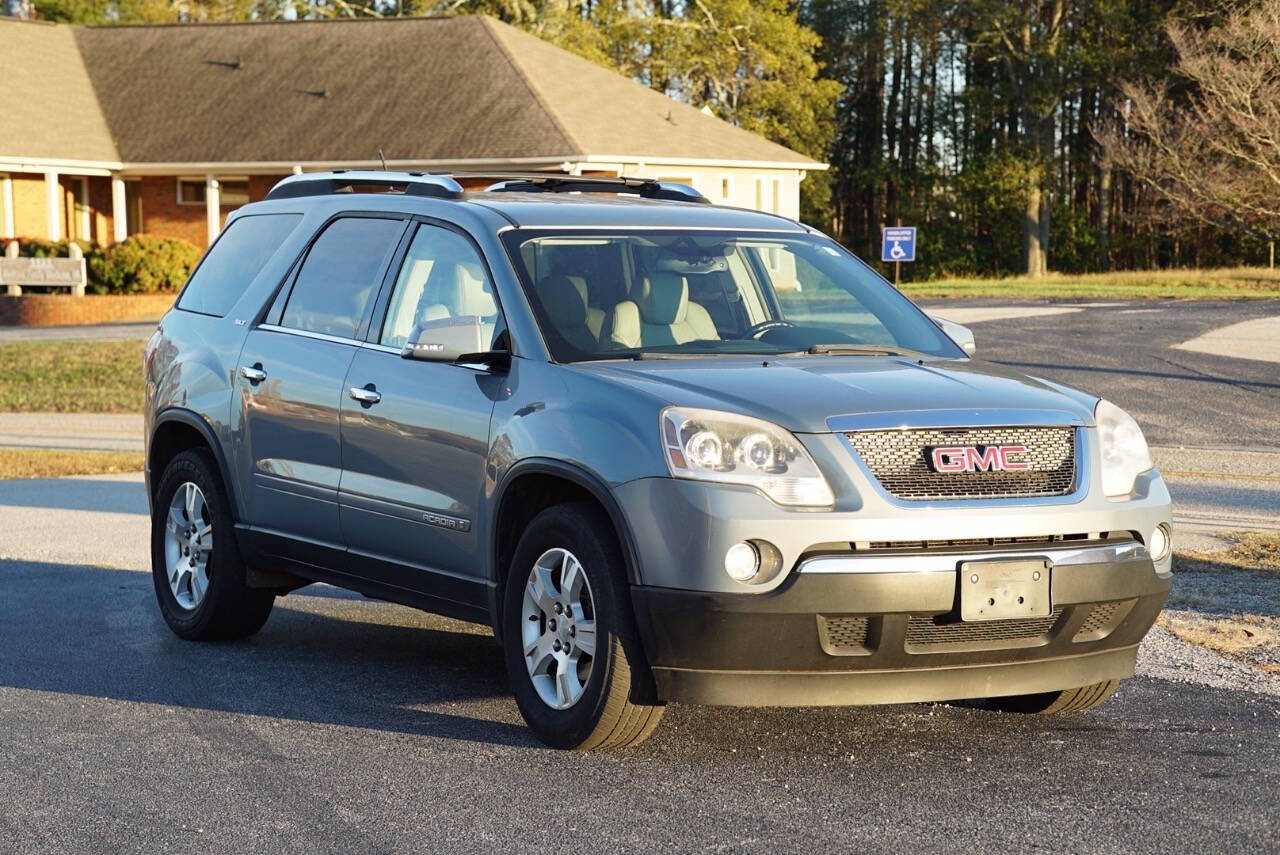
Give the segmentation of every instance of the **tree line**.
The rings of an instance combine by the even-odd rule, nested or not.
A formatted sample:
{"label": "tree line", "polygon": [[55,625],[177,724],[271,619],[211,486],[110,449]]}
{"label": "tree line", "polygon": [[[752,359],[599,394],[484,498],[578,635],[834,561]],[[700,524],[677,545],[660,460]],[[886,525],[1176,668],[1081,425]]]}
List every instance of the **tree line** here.
{"label": "tree line", "polygon": [[881,228],[897,224],[920,226],[920,249],[911,277],[1028,274],[1184,266],[1226,266],[1265,261],[1280,210],[1280,0],[1004,0],[335,0],[35,0],[39,17],[81,23],[487,13],[782,144],[832,164],[828,172],[811,174],[802,185],[802,216],[869,259],[877,256]]}

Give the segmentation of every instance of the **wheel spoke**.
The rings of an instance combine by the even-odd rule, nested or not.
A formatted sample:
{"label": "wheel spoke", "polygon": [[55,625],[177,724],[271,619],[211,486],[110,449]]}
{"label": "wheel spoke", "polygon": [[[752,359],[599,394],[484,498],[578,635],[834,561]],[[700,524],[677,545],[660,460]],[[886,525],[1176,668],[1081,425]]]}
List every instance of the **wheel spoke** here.
{"label": "wheel spoke", "polygon": [[578,621],[575,625],[576,634],[573,640],[576,648],[587,655],[594,657],[596,652],[596,625],[594,620]]}
{"label": "wheel spoke", "polygon": [[581,684],[578,679],[577,670],[570,662],[564,662],[557,672],[555,679],[556,698],[560,706],[565,707],[576,701],[581,691]]}
{"label": "wheel spoke", "polygon": [[207,578],[205,574],[205,570],[203,566],[198,565],[192,569],[190,582],[193,605],[198,604],[203,598],[204,594],[207,589]]}
{"label": "wheel spoke", "polygon": [[526,659],[532,676],[549,674],[555,659],[551,649],[550,641],[544,636],[537,641],[533,646],[532,654],[526,652]]}
{"label": "wheel spoke", "polygon": [[535,566],[529,580],[527,592],[530,599],[544,614],[549,615],[553,614],[555,600],[554,587],[549,570],[541,566]]}
{"label": "wheel spoke", "polygon": [[578,603],[584,579],[581,564],[567,552],[565,554],[561,580],[561,595],[568,606]]}
{"label": "wheel spoke", "polygon": [[181,507],[175,503],[170,509],[166,519],[166,526],[168,530],[176,535],[184,529],[186,524]]}
{"label": "wheel spoke", "polygon": [[195,523],[198,519],[197,513],[198,489],[196,485],[192,482],[188,482],[184,485],[185,489],[184,506],[188,523]]}

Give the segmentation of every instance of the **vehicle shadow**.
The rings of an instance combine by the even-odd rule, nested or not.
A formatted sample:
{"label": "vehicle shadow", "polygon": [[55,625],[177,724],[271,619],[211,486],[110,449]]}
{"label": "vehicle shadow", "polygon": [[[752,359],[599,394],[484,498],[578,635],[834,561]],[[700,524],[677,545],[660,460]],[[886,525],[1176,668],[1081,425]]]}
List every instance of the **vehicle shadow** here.
{"label": "vehicle shadow", "polygon": [[264,629],[246,642],[190,643],[173,636],[158,613],[150,574],[71,565],[0,560],[0,686],[339,725],[495,744],[533,746],[537,741],[521,724],[510,700],[502,654],[485,628],[348,596],[310,596],[301,591],[281,599]]}

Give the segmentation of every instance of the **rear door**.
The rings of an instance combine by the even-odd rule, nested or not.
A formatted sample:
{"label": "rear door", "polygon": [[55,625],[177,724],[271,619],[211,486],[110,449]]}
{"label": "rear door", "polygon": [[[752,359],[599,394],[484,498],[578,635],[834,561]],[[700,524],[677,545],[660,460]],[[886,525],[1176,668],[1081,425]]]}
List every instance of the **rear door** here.
{"label": "rear door", "polygon": [[401,349],[415,322],[464,314],[480,316],[490,343],[505,329],[488,272],[479,252],[465,235],[444,226],[425,223],[417,225],[389,292],[382,300],[368,344],[357,352],[348,372],[347,389],[341,403],[342,479],[340,493],[342,528],[350,551],[368,559],[357,566],[387,583],[428,593],[462,605],[483,605],[484,589],[476,527],[476,511],[482,500],[491,414],[506,377],[450,363],[433,363],[402,358]]}
{"label": "rear door", "polygon": [[339,422],[344,379],[367,328],[378,287],[405,227],[403,219],[355,215],[336,218],[324,227],[308,249],[264,323],[251,331],[242,351],[235,379],[243,436],[236,445],[242,473],[249,472],[249,523],[261,534],[278,536],[273,548],[293,557],[315,560],[316,548],[343,549],[337,499],[341,468]]}

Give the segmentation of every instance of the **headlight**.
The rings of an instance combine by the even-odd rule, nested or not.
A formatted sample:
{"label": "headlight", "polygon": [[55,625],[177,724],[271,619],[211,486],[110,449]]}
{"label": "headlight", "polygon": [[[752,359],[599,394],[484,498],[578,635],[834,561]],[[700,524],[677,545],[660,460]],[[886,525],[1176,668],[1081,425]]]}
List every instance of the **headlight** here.
{"label": "headlight", "polygon": [[1153,462],[1145,439],[1136,421],[1124,411],[1107,401],[1100,399],[1094,412],[1100,441],[1102,484],[1104,494],[1109,497],[1123,497],[1131,494],[1137,476],[1153,467]]}
{"label": "headlight", "polygon": [[663,411],[661,418],[663,444],[671,473],[674,477],[751,486],[757,488],[777,504],[791,506],[830,506],[835,502],[831,490],[809,453],[790,432],[769,422],[731,413],[697,409],[670,407]]}

